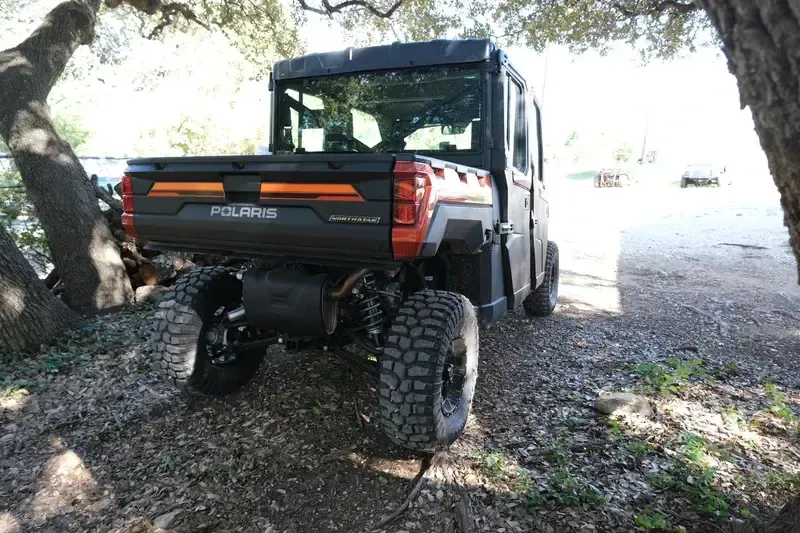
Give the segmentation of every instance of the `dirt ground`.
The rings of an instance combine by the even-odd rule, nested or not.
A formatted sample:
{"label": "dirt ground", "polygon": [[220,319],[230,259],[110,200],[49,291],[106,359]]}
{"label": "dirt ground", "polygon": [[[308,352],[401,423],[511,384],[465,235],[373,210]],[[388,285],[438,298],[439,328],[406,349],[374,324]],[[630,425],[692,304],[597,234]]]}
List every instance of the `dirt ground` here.
{"label": "dirt ground", "polygon": [[[473,411],[465,436],[427,470],[409,509],[379,532],[458,532],[727,531],[729,522],[769,516],[800,484],[800,370],[800,289],[776,193],[769,190],[665,187],[597,190],[578,183],[551,190],[551,234],[561,248],[561,303],[552,317],[533,321],[517,311],[481,335],[480,375]],[[221,400],[187,398],[176,393],[156,372],[147,347],[151,309],[139,307],[97,319],[23,362],[7,355],[0,364],[0,533],[26,531],[106,531],[249,532],[368,531],[406,499],[429,460],[390,445],[377,428],[375,391],[368,379],[341,362],[318,353],[291,356],[272,349],[261,372],[242,392]],[[593,411],[594,399],[602,391],[633,391],[650,399],[657,412],[653,418],[608,419]]]}

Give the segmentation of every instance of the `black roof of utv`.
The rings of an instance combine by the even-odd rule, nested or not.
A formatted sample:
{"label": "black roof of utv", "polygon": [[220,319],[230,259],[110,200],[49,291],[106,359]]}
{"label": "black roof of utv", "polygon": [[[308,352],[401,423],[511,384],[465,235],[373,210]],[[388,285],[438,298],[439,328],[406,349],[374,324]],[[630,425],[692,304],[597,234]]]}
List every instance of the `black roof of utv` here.
{"label": "black roof of utv", "polygon": [[279,61],[275,64],[273,73],[275,80],[281,80],[375,70],[477,62],[489,59],[494,47],[488,39],[467,39],[465,40],[435,40],[422,42],[400,43],[362,48],[350,48],[339,51],[319,53]]}

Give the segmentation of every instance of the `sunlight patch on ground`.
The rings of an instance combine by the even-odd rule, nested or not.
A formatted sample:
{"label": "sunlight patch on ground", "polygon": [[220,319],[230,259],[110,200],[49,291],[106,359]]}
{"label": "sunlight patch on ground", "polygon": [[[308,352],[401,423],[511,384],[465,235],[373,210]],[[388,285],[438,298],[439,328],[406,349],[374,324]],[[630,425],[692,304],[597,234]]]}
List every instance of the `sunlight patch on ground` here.
{"label": "sunlight patch on ground", "polygon": [[[19,388],[14,388],[10,389],[5,389],[0,395],[0,413],[6,413],[10,414],[22,411],[28,403],[29,399],[29,392],[27,389]],[[14,418],[13,416],[9,416],[9,418]]]}
{"label": "sunlight patch on ground", "polygon": [[419,461],[415,459],[401,460],[403,459],[377,458],[370,457],[357,451],[347,452],[342,452],[334,451],[324,456],[323,461],[325,462],[339,458],[345,459],[353,465],[360,468],[366,468],[375,472],[387,474],[395,478],[411,480],[415,478],[419,473]]}
{"label": "sunlight patch on ground", "polygon": [[593,244],[599,248],[596,255],[584,247],[579,250],[571,249],[568,241],[560,249],[562,273],[559,286],[559,296],[563,308],[574,308],[580,311],[599,312],[614,314],[620,314],[622,310],[620,291],[617,283],[620,242],[618,232],[610,232],[604,235],[598,235]]}
{"label": "sunlight patch on ground", "polygon": [[730,406],[719,405],[718,411],[696,400],[671,397],[657,399],[659,419],[628,427],[630,433],[647,440],[655,439],[661,441],[668,456],[680,456],[687,442],[693,439],[702,444],[697,451],[697,460],[715,471],[718,479],[731,480],[736,476],[761,478],[767,474],[766,466],[786,472],[797,471],[800,467],[800,456],[794,450],[796,445],[771,432],[762,432],[756,424],[761,413],[746,417]]}
{"label": "sunlight patch on ground", "polygon": [[22,529],[18,521],[11,514],[3,511],[0,515],[0,533],[21,533]]}
{"label": "sunlight patch on ground", "polygon": [[81,458],[73,450],[66,450],[58,454],[46,464],[39,479],[39,489],[34,498],[32,510],[36,518],[45,520],[62,512],[70,512],[73,504],[87,499],[87,494],[96,484],[90,471],[84,464]]}

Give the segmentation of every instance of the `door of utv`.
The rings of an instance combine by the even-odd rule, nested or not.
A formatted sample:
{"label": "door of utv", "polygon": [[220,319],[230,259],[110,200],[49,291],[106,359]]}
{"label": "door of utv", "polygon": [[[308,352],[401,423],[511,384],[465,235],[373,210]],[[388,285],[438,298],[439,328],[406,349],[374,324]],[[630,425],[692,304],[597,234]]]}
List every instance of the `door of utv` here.
{"label": "door of utv", "polygon": [[548,239],[549,213],[549,204],[546,198],[545,192],[543,170],[543,151],[541,117],[541,111],[532,96],[528,101],[531,112],[529,123],[531,159],[534,163],[533,175],[533,185],[531,193],[531,200],[532,208],[530,225],[532,234],[531,251],[533,258],[534,271],[532,275],[532,290],[543,283]]}
{"label": "door of utv", "polygon": [[507,278],[510,282],[507,286],[508,305],[510,309],[517,308],[531,291],[531,190],[533,185],[530,157],[530,152],[528,148],[529,136],[526,113],[526,91],[524,81],[508,68],[505,75],[505,140],[506,162],[505,175],[508,225],[501,229],[505,232],[503,253]]}

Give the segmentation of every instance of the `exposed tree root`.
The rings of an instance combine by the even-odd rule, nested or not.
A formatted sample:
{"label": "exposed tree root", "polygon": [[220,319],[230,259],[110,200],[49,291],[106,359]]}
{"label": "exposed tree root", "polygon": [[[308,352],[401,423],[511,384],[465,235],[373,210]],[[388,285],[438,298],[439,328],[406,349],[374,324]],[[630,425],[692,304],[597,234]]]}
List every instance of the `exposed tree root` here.
{"label": "exposed tree root", "polygon": [[373,531],[381,530],[393,522],[406,511],[412,502],[416,499],[429,476],[430,470],[436,459],[440,454],[436,454],[433,458],[426,457],[423,459],[422,466],[418,479],[408,496],[400,506],[394,511],[380,520],[376,525],[372,527]]}

